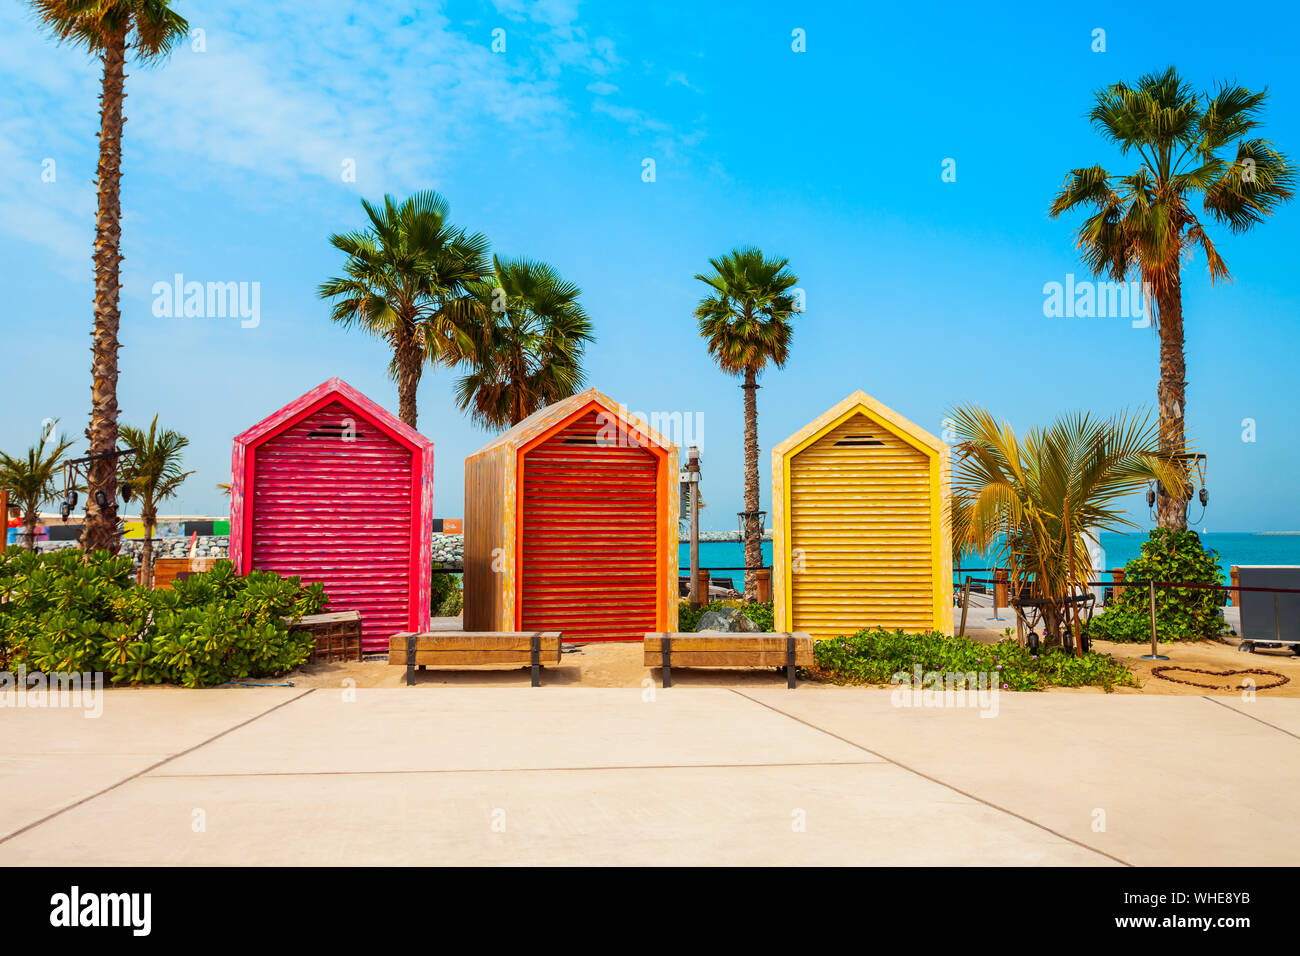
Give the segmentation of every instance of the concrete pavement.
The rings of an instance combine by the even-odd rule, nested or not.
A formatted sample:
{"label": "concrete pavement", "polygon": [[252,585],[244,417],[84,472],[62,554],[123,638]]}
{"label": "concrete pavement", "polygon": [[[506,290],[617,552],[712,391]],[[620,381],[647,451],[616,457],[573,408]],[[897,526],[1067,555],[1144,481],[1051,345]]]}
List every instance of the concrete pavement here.
{"label": "concrete pavement", "polygon": [[894,708],[889,691],[807,685],[789,693],[774,676],[771,686],[650,688],[260,688],[112,690],[100,718],[86,720],[79,711],[5,709],[0,715],[0,865],[231,864],[994,864],[1057,865],[1293,863],[1300,859],[1300,825],[1289,809],[1300,778],[1300,700],[1002,693],[995,719],[970,709]]}

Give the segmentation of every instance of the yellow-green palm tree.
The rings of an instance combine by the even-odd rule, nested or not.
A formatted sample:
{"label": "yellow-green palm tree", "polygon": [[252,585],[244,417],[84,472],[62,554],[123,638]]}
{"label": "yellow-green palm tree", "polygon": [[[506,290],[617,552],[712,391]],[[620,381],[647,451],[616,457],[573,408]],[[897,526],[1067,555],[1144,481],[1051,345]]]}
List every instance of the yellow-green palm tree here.
{"label": "yellow-green palm tree", "polygon": [[0,486],[9,492],[12,504],[20,509],[23,527],[22,543],[25,550],[33,551],[40,504],[53,500],[58,493],[57,476],[72,442],[65,437],[53,438],[53,424],[42,434],[40,443],[30,447],[24,456],[11,456],[0,451]]}
{"label": "yellow-green palm tree", "polygon": [[[1236,233],[1245,232],[1272,214],[1277,204],[1291,200],[1296,171],[1268,140],[1254,136],[1268,94],[1225,83],[1214,94],[1197,92],[1171,68],[1142,76],[1133,87],[1120,81],[1097,92],[1090,118],[1094,127],[1125,156],[1136,154],[1140,166],[1128,175],[1115,175],[1099,165],[1071,170],[1049,211],[1052,218],[1079,207],[1094,209],[1076,233],[1084,261],[1094,274],[1124,281],[1131,275],[1140,276],[1154,301],[1154,318],[1159,337],[1160,380],[1157,395],[1161,446],[1167,453],[1185,442],[1186,386],[1181,270],[1197,247],[1203,252],[1212,282],[1231,276],[1194,207],[1198,201],[1206,215]],[[1172,495],[1164,485],[1158,490],[1157,511],[1159,527],[1186,529],[1187,494]]]}
{"label": "yellow-green palm tree", "polygon": [[142,567],[146,586],[153,587],[153,558],[152,539],[157,520],[158,506],[161,501],[175,496],[184,480],[195,472],[182,470],[182,451],[190,443],[186,437],[171,429],[158,430],[156,415],[147,430],[130,426],[122,426],[121,433],[124,443],[136,452],[121,465],[120,478],[123,488],[139,499],[144,535],[142,546]]}
{"label": "yellow-green palm tree", "polygon": [[151,64],[163,60],[190,29],[186,20],[169,7],[168,0],[29,0],[38,20],[59,41],[81,47],[102,62],[97,200],[98,204],[94,250],[95,293],[92,350],[92,408],[86,433],[91,458],[87,471],[87,496],[82,546],[88,550],[109,549],[119,548],[115,451],[118,435],[117,383],[118,379],[121,208],[120,194],[125,66],[129,48],[137,63]]}
{"label": "yellow-green palm tree", "polygon": [[[1022,439],[1006,421],[997,421],[985,409],[971,405],[951,412],[957,437],[951,499],[954,547],[997,554],[999,565],[1009,567],[1013,595],[1027,585],[1033,597],[1044,601],[1043,618],[1047,633],[1058,639],[1070,613],[1067,599],[1086,588],[1090,529],[1114,530],[1135,525],[1120,508],[1122,499],[1154,480],[1163,483],[1175,495],[1185,488],[1177,456],[1181,448],[1166,452],[1151,418],[1122,415],[1105,420],[1078,413],[1064,416],[1048,426],[1030,429]],[[1077,619],[1070,630],[1078,636]]]}
{"label": "yellow-green palm tree", "polygon": [[[709,262],[713,273],[694,276],[711,288],[695,310],[701,336],[705,338],[709,351],[723,372],[741,377],[744,394],[744,543],[746,568],[753,569],[762,565],[756,392],[758,374],[768,366],[784,367],[793,335],[792,319],[798,311],[792,290],[798,283],[798,277],[788,270],[788,259],[766,256],[755,247],[742,247]],[[752,570],[745,571],[745,600],[756,600],[757,574]]]}

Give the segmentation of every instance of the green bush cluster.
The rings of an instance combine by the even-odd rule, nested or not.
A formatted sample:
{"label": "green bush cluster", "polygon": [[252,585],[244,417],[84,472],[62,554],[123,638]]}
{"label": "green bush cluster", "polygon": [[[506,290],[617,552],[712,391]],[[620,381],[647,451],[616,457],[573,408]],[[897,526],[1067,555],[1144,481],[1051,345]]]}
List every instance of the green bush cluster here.
{"label": "green bush cluster", "polygon": [[87,556],[74,549],[43,554],[10,548],[0,558],[0,654],[7,656],[6,667],[46,672],[102,672],[115,683],[173,683],[191,687],[211,686],[233,680],[277,675],[303,664],[310,656],[313,638],[304,632],[290,632],[290,623],[321,610],[327,601],[321,585],[303,586],[298,578],[257,571],[241,577],[229,561],[218,562],[212,570],[173,582],[173,589],[152,591],[135,584],[131,558],[100,551]]}
{"label": "green bush cluster", "polygon": [[435,562],[431,581],[430,602],[432,616],[459,616],[463,609],[463,584],[462,575],[441,573],[442,564]]}
{"label": "green bush cluster", "polygon": [[[1217,551],[1204,549],[1196,532],[1155,528],[1141,547],[1140,554],[1125,565],[1124,576],[1126,581],[1169,581],[1213,585],[1222,584],[1222,572]],[[1156,630],[1159,641],[1195,640],[1217,637],[1224,629],[1221,608],[1224,591],[1156,587]],[[1147,587],[1127,587],[1113,605],[1091,619],[1084,629],[1090,638],[1122,642],[1144,642],[1150,640],[1150,596]]]}
{"label": "green bush cluster", "polygon": [[678,628],[679,632],[692,632],[696,630],[699,618],[708,610],[719,610],[725,608],[735,608],[741,610],[744,614],[755,626],[758,631],[771,632],[774,628],[773,606],[771,602],[763,603],[749,603],[736,599],[714,601],[698,608],[692,608],[688,600],[679,602],[679,619]]}
{"label": "green bush cluster", "polygon": [[997,672],[999,688],[1020,691],[1040,691],[1049,686],[1099,686],[1110,692],[1116,685],[1141,686],[1126,664],[1107,655],[1090,652],[1079,658],[1058,649],[1042,649],[1036,656],[1010,638],[990,645],[968,638],[947,636],[938,632],[909,633],[876,628],[863,630],[851,636],[817,641],[814,647],[815,677],[838,684],[888,684],[896,672],[912,673],[918,665],[921,670],[954,673]]}

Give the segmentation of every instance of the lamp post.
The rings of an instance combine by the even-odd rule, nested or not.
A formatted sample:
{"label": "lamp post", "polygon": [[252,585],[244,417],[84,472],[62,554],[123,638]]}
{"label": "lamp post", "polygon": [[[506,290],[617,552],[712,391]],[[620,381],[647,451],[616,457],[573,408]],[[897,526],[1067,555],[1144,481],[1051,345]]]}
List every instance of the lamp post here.
{"label": "lamp post", "polygon": [[[63,465],[64,496],[60,508],[61,519],[66,523],[79,500],[78,489],[84,487],[88,474],[89,467],[93,462],[105,459],[113,459],[115,468],[120,468],[121,459],[134,457],[140,452],[136,448],[114,449],[106,452],[93,453],[83,457],[66,461]],[[132,496],[132,490],[129,483],[123,482],[120,486],[123,502],[129,502]],[[103,491],[99,489],[96,493],[96,500],[101,508],[108,503]],[[115,535],[120,537],[122,530],[120,526]]]}
{"label": "lamp post", "polygon": [[697,446],[690,446],[688,450],[688,458],[685,470],[680,476],[681,483],[688,485],[689,519],[689,548],[690,576],[688,588],[689,601],[694,608],[706,603],[707,595],[701,597],[699,585],[699,480],[700,476],[699,451]]}

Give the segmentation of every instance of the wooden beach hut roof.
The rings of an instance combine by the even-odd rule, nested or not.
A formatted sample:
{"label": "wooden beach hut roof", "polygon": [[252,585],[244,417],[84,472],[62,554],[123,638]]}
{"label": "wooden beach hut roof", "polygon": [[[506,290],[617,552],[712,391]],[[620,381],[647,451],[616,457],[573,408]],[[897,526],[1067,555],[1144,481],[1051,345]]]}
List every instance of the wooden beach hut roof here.
{"label": "wooden beach hut roof", "polygon": [[598,405],[610,414],[623,417],[637,434],[662,448],[676,452],[676,446],[640,419],[631,419],[626,408],[596,388],[589,388],[568,398],[562,399],[535,412],[491,440],[475,452],[474,456],[480,455],[502,446],[522,447],[560,422],[593,404]]}

